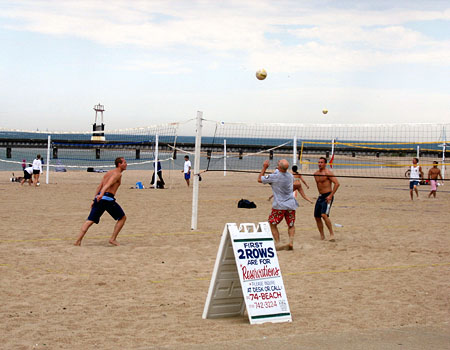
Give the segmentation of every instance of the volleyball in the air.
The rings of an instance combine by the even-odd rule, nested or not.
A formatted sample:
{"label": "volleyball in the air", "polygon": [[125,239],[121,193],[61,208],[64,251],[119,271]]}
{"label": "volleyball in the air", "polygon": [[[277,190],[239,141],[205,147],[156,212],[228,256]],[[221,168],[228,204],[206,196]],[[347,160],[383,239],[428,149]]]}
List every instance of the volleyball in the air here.
{"label": "volleyball in the air", "polygon": [[328,112],[328,110],[327,109],[323,109],[322,112],[323,114],[327,114]]}
{"label": "volleyball in the air", "polygon": [[265,69],[261,69],[256,72],[256,76],[258,80],[263,80],[267,77],[267,73]]}

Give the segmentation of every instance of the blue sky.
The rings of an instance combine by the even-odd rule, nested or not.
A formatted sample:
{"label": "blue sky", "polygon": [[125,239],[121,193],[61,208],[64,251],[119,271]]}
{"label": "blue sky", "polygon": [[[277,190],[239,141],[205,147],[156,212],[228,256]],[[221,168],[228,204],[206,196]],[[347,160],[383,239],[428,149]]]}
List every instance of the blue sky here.
{"label": "blue sky", "polygon": [[[105,122],[108,129],[131,128],[166,122],[181,121],[195,117],[196,111],[202,110],[206,119],[221,121],[306,123],[335,123],[450,122],[450,3],[446,1],[259,1],[57,1],[0,1],[0,128],[88,131],[94,120],[94,104],[105,104]],[[264,67],[269,74],[265,81],[257,81],[254,71]],[[330,112],[325,116],[321,111],[325,108]]]}

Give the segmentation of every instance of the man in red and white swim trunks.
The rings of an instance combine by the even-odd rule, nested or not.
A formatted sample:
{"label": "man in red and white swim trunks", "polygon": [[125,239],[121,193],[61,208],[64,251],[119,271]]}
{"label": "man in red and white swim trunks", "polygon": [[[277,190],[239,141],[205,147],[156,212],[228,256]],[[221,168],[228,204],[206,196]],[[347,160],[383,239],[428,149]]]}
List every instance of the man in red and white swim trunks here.
{"label": "man in red and white swim trunks", "polygon": [[[298,204],[293,194],[293,184],[294,178],[292,174],[286,171],[289,169],[289,164],[287,160],[283,159],[278,162],[277,170],[273,174],[265,175],[265,173],[270,164],[269,160],[266,160],[258,177],[258,182],[271,185],[273,193],[273,201],[271,213],[268,218],[277,251],[285,249],[289,250],[293,250],[293,246],[295,231],[295,212]],[[288,226],[289,241],[288,245],[280,246],[280,236],[277,226],[284,218]]]}
{"label": "man in red and white swim trunks", "polygon": [[437,184],[438,178],[439,176],[441,180],[443,180],[442,176],[441,171],[437,166],[438,166],[438,162],[437,161],[433,161],[433,167],[429,169],[428,176],[429,182],[430,180],[431,190],[428,196],[429,199],[432,195],[435,199],[436,198]]}

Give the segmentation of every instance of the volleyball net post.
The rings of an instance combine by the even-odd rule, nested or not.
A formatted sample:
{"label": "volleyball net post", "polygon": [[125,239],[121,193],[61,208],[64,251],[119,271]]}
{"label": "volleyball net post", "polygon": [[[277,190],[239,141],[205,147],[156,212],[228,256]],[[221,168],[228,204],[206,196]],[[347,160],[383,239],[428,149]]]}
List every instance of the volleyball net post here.
{"label": "volleyball net post", "polygon": [[158,167],[158,157],[159,141],[158,134],[156,134],[155,137],[155,143],[154,162],[154,173],[152,186],[156,189],[158,188],[157,185]]}
{"label": "volleyball net post", "polygon": [[227,152],[226,139],[224,139],[224,176],[226,176],[227,162]]}
{"label": "volleyball net post", "polygon": [[196,127],[195,150],[194,168],[193,185],[192,208],[191,226],[191,230],[196,230],[198,221],[198,202],[199,182],[199,178],[201,149],[202,127],[203,114],[200,110],[197,113]]}
{"label": "volleyball net post", "polygon": [[445,162],[446,144],[446,143],[444,140],[442,147],[442,156],[441,171],[442,179],[445,179],[445,167],[446,169]]}
{"label": "volleyball net post", "polygon": [[292,165],[296,165],[297,163],[297,135],[295,135],[293,139],[293,153],[292,157],[293,155]]}
{"label": "volleyball net post", "polygon": [[49,175],[50,161],[50,157],[51,139],[51,135],[48,135],[48,140],[47,153],[46,160],[47,158],[46,169],[46,184],[49,184]]}

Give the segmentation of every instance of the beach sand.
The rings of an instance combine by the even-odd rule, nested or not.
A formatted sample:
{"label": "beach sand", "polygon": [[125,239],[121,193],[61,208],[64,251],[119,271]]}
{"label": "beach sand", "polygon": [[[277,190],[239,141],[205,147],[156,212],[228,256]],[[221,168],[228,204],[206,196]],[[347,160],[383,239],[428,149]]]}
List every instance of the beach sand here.
{"label": "beach sand", "polygon": [[[320,241],[313,215],[313,206],[299,197],[294,251],[280,251],[278,256],[293,319],[293,323],[250,325],[246,316],[203,321],[202,314],[222,231],[227,222],[241,223],[266,221],[271,207],[269,186],[257,183],[257,174],[206,172],[200,184],[198,230],[191,231],[192,189],[187,188],[180,171],[163,173],[170,188],[162,190],[132,188],[137,181],[149,182],[152,172],[126,171],[116,198],[127,214],[127,222],[118,237],[119,248],[107,244],[115,222],[106,213],[98,225],[92,226],[80,247],[73,246],[82,224],[88,215],[94,192],[103,174],[82,172],[50,173],[50,184],[36,188],[9,182],[10,172],[0,172],[1,218],[0,245],[0,349],[217,349],[266,347],[284,349],[355,349],[364,344],[364,349],[416,348],[450,348],[450,183],[438,188],[437,199],[428,199],[429,186],[420,186],[420,201],[409,200],[408,180],[375,180],[342,178],[331,212],[331,221],[343,226],[335,228],[337,242]],[[242,197],[257,203],[257,209],[237,209],[237,203]],[[304,177],[310,186],[307,195],[316,199],[317,191],[312,177]],[[287,228],[284,222],[280,227],[282,239],[287,242]]]}

